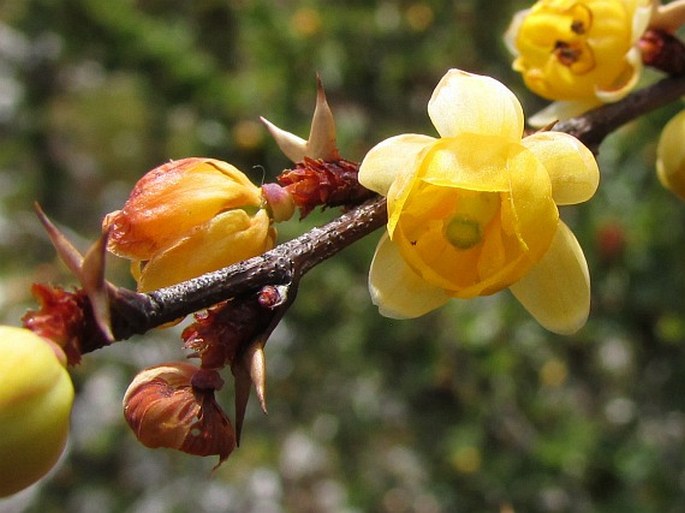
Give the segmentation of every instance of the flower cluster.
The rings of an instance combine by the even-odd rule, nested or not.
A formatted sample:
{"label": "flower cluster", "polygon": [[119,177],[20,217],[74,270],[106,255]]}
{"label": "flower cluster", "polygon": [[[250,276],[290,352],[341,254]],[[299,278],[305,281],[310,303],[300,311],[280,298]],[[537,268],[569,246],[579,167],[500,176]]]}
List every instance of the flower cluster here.
{"label": "flower cluster", "polygon": [[512,68],[521,73],[527,87],[540,96],[558,102],[531,122],[540,125],[577,114],[602,103],[616,101],[628,94],[636,85],[641,73],[642,63],[638,42],[648,25],[653,11],[653,2],[649,0],[539,0],[530,8],[516,14],[505,36],[505,40],[515,57]]}

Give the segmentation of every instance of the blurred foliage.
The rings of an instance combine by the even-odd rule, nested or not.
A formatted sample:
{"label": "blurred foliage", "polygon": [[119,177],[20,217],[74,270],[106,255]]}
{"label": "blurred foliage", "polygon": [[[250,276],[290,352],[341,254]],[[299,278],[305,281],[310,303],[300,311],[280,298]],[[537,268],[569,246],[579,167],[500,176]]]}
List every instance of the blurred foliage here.
{"label": "blurred foliage", "polygon": [[[177,329],[160,330],[88,356],[73,373],[79,392],[68,454],[49,480],[0,504],[0,511],[53,512],[246,512],[569,512],[676,513],[685,499],[685,206],[659,187],[652,169],[658,130],[681,107],[673,105],[619,130],[600,147],[603,183],[594,201],[562,212],[581,240],[590,261],[593,284],[593,311],[588,326],[572,337],[558,337],[542,330],[507,293],[468,302],[459,301],[416,321],[392,321],[379,316],[367,297],[366,274],[377,236],[368,237],[311,272],[302,283],[297,301],[268,344],[269,417],[251,403],[241,447],[214,473],[212,461],[140,446],[125,426],[119,402],[130,379],[141,367],[182,357]],[[255,181],[270,180],[287,164],[257,120],[261,115],[305,137],[314,101],[316,72],[321,75],[337,118],[342,154],[353,160],[384,137],[403,132],[433,132],[424,109],[434,85],[449,66],[492,75],[511,86],[531,114],[543,104],[524,90],[500,38],[512,14],[527,2],[472,0],[338,1],[194,0],[5,0],[0,5],[0,321],[14,325],[32,302],[27,290],[33,281],[73,282],[57,261],[31,210],[37,200],[82,248],[96,235],[102,215],[121,206],[132,184],[148,169],[172,158],[201,154],[227,160],[249,172]],[[336,214],[326,211],[279,227],[282,241]],[[126,265],[112,259],[109,279],[130,286]],[[231,405],[231,389],[227,387],[223,403]]]}

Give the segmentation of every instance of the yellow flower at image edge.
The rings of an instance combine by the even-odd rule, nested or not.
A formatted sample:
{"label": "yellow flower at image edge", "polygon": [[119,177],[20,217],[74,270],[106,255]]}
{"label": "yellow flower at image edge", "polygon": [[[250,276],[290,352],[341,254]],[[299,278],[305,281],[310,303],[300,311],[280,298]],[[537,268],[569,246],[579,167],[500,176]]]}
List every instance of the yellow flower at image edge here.
{"label": "yellow flower at image edge", "polygon": [[641,54],[636,44],[648,26],[652,11],[652,2],[648,0],[540,0],[531,7],[516,14],[505,36],[505,41],[515,57],[512,68],[521,73],[527,87],[544,98],[557,101],[536,125],[570,117],[602,103],[617,101],[629,93],[636,85],[642,70]]}
{"label": "yellow flower at image edge", "polygon": [[59,348],[28,330],[14,327],[0,326],[0,352],[2,356],[0,363],[0,497],[11,495],[31,485],[47,473],[56,463],[64,448],[68,435],[70,414],[74,395],[73,385],[65,367],[66,358]]}
{"label": "yellow flower at image edge", "polygon": [[656,162],[657,174],[659,180],[663,186],[671,191],[685,201],[685,111],[681,111],[667,123],[662,131],[657,148],[657,158]]}
{"label": "yellow flower at image edge", "polygon": [[524,123],[521,105],[510,90],[494,79],[451,69],[441,80],[429,101],[428,113],[441,138],[412,134],[394,136],[371,149],[362,162],[358,179],[366,187],[388,197],[388,230],[380,241],[370,268],[369,283],[372,298],[385,316],[400,318],[418,317],[444,304],[451,298],[472,298],[509,288],[526,309],[547,329],[561,333],[573,333],[585,323],[589,312],[590,294],[587,264],[574,235],[559,218],[557,206],[584,202],[594,194],[600,177],[594,156],[580,141],[564,133],[540,132],[522,139]]}
{"label": "yellow flower at image edge", "polygon": [[209,158],[185,158],[162,165],[145,174],[135,186],[123,208],[107,215],[102,226],[109,231],[108,249],[113,253],[132,260],[132,272],[138,283],[139,290],[146,291],[180,282],[260,254],[272,248],[276,237],[261,189],[253,184],[243,173],[230,164]]}

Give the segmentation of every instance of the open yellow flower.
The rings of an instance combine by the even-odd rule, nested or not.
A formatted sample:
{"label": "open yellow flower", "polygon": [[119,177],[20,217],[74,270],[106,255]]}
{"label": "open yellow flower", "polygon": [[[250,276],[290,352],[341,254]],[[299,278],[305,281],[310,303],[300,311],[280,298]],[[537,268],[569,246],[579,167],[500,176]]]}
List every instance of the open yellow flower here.
{"label": "open yellow flower", "polygon": [[578,114],[602,103],[617,101],[629,93],[637,83],[642,69],[641,55],[636,43],[649,24],[653,8],[652,0],[540,0],[533,7],[516,13],[504,39],[515,57],[512,68],[522,74],[526,86],[540,96],[558,102],[531,123],[539,125]]}
{"label": "open yellow flower", "polygon": [[387,197],[389,218],[386,233],[380,241],[370,268],[369,285],[373,301],[384,315],[396,318],[418,317],[444,304],[451,298],[471,298],[509,288],[526,309],[548,330],[568,334],[580,328],[588,317],[590,298],[588,269],[582,250],[569,228],[559,218],[557,206],[587,201],[598,187],[599,173],[593,154],[575,138],[558,132],[540,132],[522,139],[524,121],[520,104],[511,91],[494,79],[451,69],[441,80],[428,103],[428,113],[441,138],[412,134],[393,136],[371,149],[362,162],[358,179],[365,186]]}
{"label": "open yellow flower", "polygon": [[657,174],[659,180],[663,186],[671,191],[685,201],[685,110],[679,113],[667,123],[662,131],[657,148],[657,158],[656,162]]}
{"label": "open yellow flower", "polygon": [[146,291],[180,282],[257,255],[272,248],[275,241],[275,234],[261,189],[253,184],[243,173],[228,163],[208,158],[186,158],[159,166],[143,176],[135,186],[123,208],[107,215],[102,228],[109,230],[108,250],[117,255],[132,259],[132,272],[138,283],[139,290]]}

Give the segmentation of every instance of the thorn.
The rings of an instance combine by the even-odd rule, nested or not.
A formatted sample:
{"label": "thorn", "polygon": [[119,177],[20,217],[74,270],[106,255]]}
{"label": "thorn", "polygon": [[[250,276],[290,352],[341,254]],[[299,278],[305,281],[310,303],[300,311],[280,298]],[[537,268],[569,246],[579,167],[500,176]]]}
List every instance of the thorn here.
{"label": "thorn", "polygon": [[266,391],[266,370],[265,355],[262,342],[258,342],[250,346],[245,354],[245,358],[251,381],[254,385],[257,397],[261,408],[264,413],[268,415],[266,404],[265,389]]}
{"label": "thorn", "polygon": [[106,248],[109,230],[105,230],[98,239],[89,249],[83,261],[80,279],[85,290],[90,300],[96,323],[101,331],[105,336],[108,342],[114,342],[114,337],[111,330],[111,320],[108,289],[104,276]]}
{"label": "thorn", "polygon": [[80,253],[68,240],[50,220],[37,202],[34,205],[37,216],[44,227],[48,235],[60,258],[71,272],[80,279],[81,269],[83,262],[83,258]]}
{"label": "thorn", "polygon": [[38,203],[34,203],[34,208],[41,223],[44,227],[58,255],[73,275],[79,280],[91,303],[92,308],[96,323],[108,341],[112,342],[114,338],[111,329],[108,289],[108,285],[104,278],[105,257],[108,231],[103,232],[96,242],[89,248],[85,258],[79,252],[49,219]]}
{"label": "thorn", "polygon": [[280,149],[291,161],[296,163],[303,161],[307,150],[307,141],[291,133],[281,129],[263,117],[260,117],[260,119],[272,136]]}
{"label": "thorn", "polygon": [[337,148],[336,139],[336,129],[334,117],[326,98],[325,91],[320,77],[317,73],[317,93],[316,104],[312,120],[310,131],[309,138],[306,144],[306,155],[311,158],[329,161],[340,160],[340,155]]}

